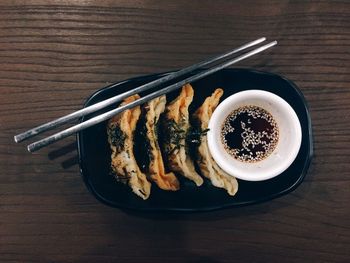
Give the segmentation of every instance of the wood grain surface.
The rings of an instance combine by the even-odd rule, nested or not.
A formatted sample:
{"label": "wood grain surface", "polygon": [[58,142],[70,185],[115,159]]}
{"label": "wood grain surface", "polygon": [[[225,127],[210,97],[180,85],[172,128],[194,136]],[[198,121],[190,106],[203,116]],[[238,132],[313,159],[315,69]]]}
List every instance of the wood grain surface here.
{"label": "wood grain surface", "polygon": [[[345,1],[162,1],[99,1],[95,0],[59,1],[15,1],[5,0],[0,3],[0,262],[261,262],[350,262],[350,48],[350,1]],[[122,211],[101,204],[90,195],[80,177],[74,136],[32,154],[27,153],[25,144],[14,144],[13,135],[80,108],[90,94],[105,85],[135,76],[177,69],[262,36],[278,40],[279,44],[273,50],[241,63],[239,67],[254,68],[281,74],[295,82],[303,92],[308,102],[313,123],[315,154],[312,164],[303,184],[290,194],[272,201],[252,206],[198,214],[144,214]]]}

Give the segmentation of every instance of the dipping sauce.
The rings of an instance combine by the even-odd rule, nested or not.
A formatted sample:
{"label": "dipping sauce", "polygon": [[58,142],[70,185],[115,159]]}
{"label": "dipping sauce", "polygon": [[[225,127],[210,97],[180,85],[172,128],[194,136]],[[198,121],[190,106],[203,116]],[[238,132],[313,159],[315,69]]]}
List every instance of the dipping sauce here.
{"label": "dipping sauce", "polygon": [[249,163],[261,161],[270,155],[276,147],[279,137],[279,132],[277,124],[273,117],[269,112],[262,108],[257,106],[248,105],[237,109],[230,113],[226,118],[221,129],[221,140],[227,152],[236,159],[243,162],[249,162]]}

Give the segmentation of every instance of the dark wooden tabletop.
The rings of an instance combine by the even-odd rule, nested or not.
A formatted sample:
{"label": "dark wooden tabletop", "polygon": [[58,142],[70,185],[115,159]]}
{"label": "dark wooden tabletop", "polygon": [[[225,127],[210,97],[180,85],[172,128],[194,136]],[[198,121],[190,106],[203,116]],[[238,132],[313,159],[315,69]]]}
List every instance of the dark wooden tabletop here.
{"label": "dark wooden tabletop", "polygon": [[[0,262],[350,262],[350,51],[350,1],[185,1],[96,1],[3,0],[0,6]],[[315,156],[304,182],[292,193],[269,202],[245,207],[193,214],[132,213],[109,207],[98,202],[88,191],[79,174],[75,138],[71,137],[32,154],[26,152],[26,144],[14,144],[13,135],[80,108],[88,96],[96,90],[108,84],[140,75],[177,69],[262,36],[280,42],[273,50],[241,63],[239,67],[254,68],[284,75],[298,85],[307,99],[313,124]]]}

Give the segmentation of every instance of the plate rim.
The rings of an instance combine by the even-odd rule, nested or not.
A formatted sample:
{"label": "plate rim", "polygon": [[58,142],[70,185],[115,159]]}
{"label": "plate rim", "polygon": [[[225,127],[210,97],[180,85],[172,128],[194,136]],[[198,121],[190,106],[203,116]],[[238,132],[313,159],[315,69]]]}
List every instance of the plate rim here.
{"label": "plate rim", "polygon": [[[79,170],[84,182],[90,193],[92,193],[96,199],[105,204],[112,207],[133,211],[148,212],[204,212],[239,207],[257,204],[272,200],[287,194],[293,191],[303,182],[311,163],[314,153],[313,135],[311,117],[308,104],[303,94],[299,88],[294,82],[279,74],[265,71],[248,68],[227,68],[220,71],[233,72],[247,72],[262,75],[267,75],[273,77],[278,77],[290,85],[296,92],[303,104],[303,109],[305,110],[308,127],[307,125],[308,137],[308,152],[305,157],[306,159],[303,163],[303,167],[296,181],[287,188],[274,194],[261,198],[240,203],[233,203],[199,208],[161,207],[134,207],[126,205],[122,203],[117,204],[106,199],[95,190],[89,181],[89,176],[86,175],[87,170],[83,162],[82,153],[82,145],[80,132],[76,134],[76,139],[78,155]],[[164,72],[148,74],[134,77],[110,84],[97,90],[86,99],[83,105],[84,109],[93,98],[109,89],[114,88],[123,84],[148,78],[160,77],[176,71],[177,70]],[[84,117],[81,117],[78,122],[83,122]]]}

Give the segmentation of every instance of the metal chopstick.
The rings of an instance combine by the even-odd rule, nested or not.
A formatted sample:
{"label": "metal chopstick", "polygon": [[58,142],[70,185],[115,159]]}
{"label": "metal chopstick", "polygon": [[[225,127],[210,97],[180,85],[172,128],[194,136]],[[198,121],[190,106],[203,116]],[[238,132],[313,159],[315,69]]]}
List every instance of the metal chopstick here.
{"label": "metal chopstick", "polygon": [[168,93],[179,88],[188,83],[198,80],[216,72],[222,69],[230,66],[240,61],[252,56],[265,50],[277,44],[277,41],[274,41],[255,49],[251,51],[241,55],[235,58],[220,64],[212,68],[203,71],[197,74],[187,78],[172,85],[166,87],[162,89],[149,94],[141,98],[130,103],[92,118],[86,121],[76,125],[38,141],[31,144],[27,146],[28,152],[33,152],[37,150],[55,142],[87,128],[109,119],[115,115],[124,111],[142,104],[157,97]]}
{"label": "metal chopstick", "polygon": [[[24,132],[14,136],[15,142],[20,142],[43,132],[52,129],[76,119],[96,111],[120,101],[130,96],[155,87],[165,83],[166,82],[174,79],[189,73],[197,69],[208,65],[218,61],[226,58],[236,53],[265,41],[267,39],[263,37],[250,42],[243,45],[230,51],[207,60],[203,61],[180,70],[171,74],[166,75],[160,78],[131,90],[115,96],[106,100],[100,102],[79,110],[72,113],[36,127]],[[111,87],[118,85],[114,84],[109,87]]]}

